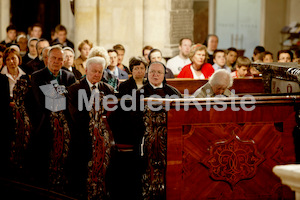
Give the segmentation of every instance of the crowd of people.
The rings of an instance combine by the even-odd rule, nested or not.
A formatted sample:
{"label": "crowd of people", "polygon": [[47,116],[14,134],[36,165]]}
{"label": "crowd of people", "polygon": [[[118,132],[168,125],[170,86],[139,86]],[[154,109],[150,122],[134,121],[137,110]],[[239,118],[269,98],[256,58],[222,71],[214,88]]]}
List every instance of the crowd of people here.
{"label": "crowd of people", "polygon": [[[209,79],[208,83],[198,89],[193,95],[198,98],[213,97],[217,95],[231,96],[229,89],[232,85],[234,78],[251,78],[261,73],[251,66],[251,62],[273,62],[273,54],[261,46],[257,46],[254,50],[252,59],[240,55],[236,48],[231,47],[225,50],[218,49],[218,37],[214,35],[209,35],[203,44],[194,44],[190,38],[182,38],[179,42],[179,55],[169,59],[164,58],[160,50],[149,46],[143,47],[141,56],[137,55],[130,58],[128,67],[123,62],[125,47],[121,44],[116,44],[110,50],[94,44],[87,39],[82,41],[78,47],[79,57],[75,58],[74,44],[67,37],[67,29],[62,25],[57,25],[51,41],[42,38],[42,28],[39,24],[35,24],[29,28],[28,34],[22,32],[18,33],[16,27],[12,25],[7,27],[7,36],[0,44],[0,63],[1,111],[1,126],[4,131],[0,154],[2,161],[7,161],[2,172],[9,171],[13,157],[12,148],[15,144],[16,130],[26,131],[27,139],[23,141],[26,160],[16,168],[28,169],[28,176],[33,178],[40,185],[49,186],[49,160],[54,147],[51,111],[46,108],[46,96],[41,89],[41,86],[52,84],[54,80],[58,85],[66,87],[64,95],[67,99],[67,104],[64,112],[67,128],[70,132],[70,143],[67,144],[69,151],[67,163],[63,170],[69,170],[66,174],[69,178],[66,184],[73,195],[82,199],[91,194],[85,189],[88,176],[87,168],[93,156],[93,146],[89,129],[91,116],[87,109],[79,110],[78,90],[84,90],[89,100],[95,91],[104,95],[114,95],[118,98],[128,95],[132,95],[132,90],[136,91],[135,98],[157,95],[163,97],[182,98],[182,94],[172,86],[168,85],[167,79],[176,78]],[[108,121],[117,149],[116,153],[112,155],[112,167],[108,174],[109,179],[105,195],[113,199],[125,198],[136,199],[141,196],[140,179],[142,179],[141,146],[143,135],[145,129],[141,112],[128,112],[120,107],[109,115]],[[280,50],[277,56],[278,62],[299,62],[299,52],[295,52],[295,56],[290,50]],[[16,109],[24,108],[22,112],[26,116],[22,122],[17,121]]]}

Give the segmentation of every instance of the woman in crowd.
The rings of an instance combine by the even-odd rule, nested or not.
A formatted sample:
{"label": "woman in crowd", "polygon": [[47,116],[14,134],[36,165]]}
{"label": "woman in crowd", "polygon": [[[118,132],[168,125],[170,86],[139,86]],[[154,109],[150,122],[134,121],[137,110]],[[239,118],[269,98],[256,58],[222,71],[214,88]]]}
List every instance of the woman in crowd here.
{"label": "woman in crowd", "polygon": [[202,79],[206,79],[210,77],[214,72],[214,70],[211,64],[207,63],[208,54],[205,46],[200,44],[196,44],[192,46],[191,51],[189,55],[189,57],[192,62],[191,64],[185,66],[181,71],[177,77],[178,78],[185,78]]}
{"label": "woman in crowd", "polygon": [[[137,91],[137,98],[141,92],[142,88],[145,92],[143,93],[144,97],[149,97],[152,95],[158,95],[163,98],[167,95],[172,96],[170,95],[175,95],[179,98],[183,97],[182,96],[180,92],[174,87],[167,84],[165,76],[166,72],[166,67],[163,63],[156,61],[155,62],[151,62],[148,67],[147,75],[147,83],[141,88]],[[173,97],[168,97],[171,98]]]}
{"label": "woman in crowd", "polygon": [[138,56],[136,57],[132,57],[129,62],[129,66],[130,70],[132,73],[132,77],[131,77],[127,80],[126,81],[121,83],[119,87],[119,96],[120,98],[124,95],[128,94],[131,95],[133,89],[138,89],[142,87],[145,83],[145,78],[144,78],[146,70],[147,62],[143,57]]}
{"label": "woman in crowd", "polygon": [[19,67],[22,63],[22,59],[20,55],[16,50],[11,48],[7,48],[4,52],[3,59],[4,66],[1,72],[1,73],[6,75],[8,78],[9,82],[10,96],[13,97],[13,89],[16,83],[21,77],[22,76],[27,74]]}
{"label": "woman in crowd", "polygon": [[86,71],[85,73],[86,65],[86,61],[88,57],[90,51],[93,46],[93,43],[88,40],[84,40],[79,44],[78,49],[80,52],[80,56],[76,59],[74,63],[75,63],[75,68],[83,75],[85,75]]}

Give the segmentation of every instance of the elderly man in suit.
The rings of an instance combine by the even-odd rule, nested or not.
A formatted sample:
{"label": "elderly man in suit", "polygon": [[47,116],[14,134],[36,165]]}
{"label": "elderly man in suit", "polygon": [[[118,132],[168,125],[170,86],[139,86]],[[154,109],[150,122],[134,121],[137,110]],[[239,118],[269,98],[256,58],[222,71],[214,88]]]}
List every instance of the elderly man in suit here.
{"label": "elderly man in suit", "polygon": [[[88,170],[88,165],[93,162],[94,157],[92,156],[94,151],[97,147],[93,146],[93,138],[98,136],[91,136],[90,127],[90,121],[92,118],[88,109],[88,105],[79,105],[80,99],[78,98],[86,98],[90,101],[93,94],[100,93],[104,95],[114,95],[114,89],[109,85],[101,81],[104,69],[106,65],[106,60],[102,57],[94,57],[87,59],[86,68],[86,76],[68,88],[68,106],[70,114],[72,118],[71,137],[71,145],[70,149],[71,153],[70,155],[71,167],[71,179],[72,191],[74,191],[79,198],[86,198],[88,194],[87,182],[89,174]],[[99,145],[104,145],[104,143],[98,142]],[[81,106],[82,110],[78,108]],[[102,146],[98,148],[105,148]],[[94,98],[92,101],[96,101]],[[84,104],[83,101],[80,103]],[[84,97],[80,94],[83,94]],[[95,104],[98,102],[94,102]]]}
{"label": "elderly man in suit", "polygon": [[49,177],[49,158],[50,153],[53,149],[53,132],[51,126],[51,110],[46,109],[45,100],[45,96],[41,90],[40,86],[52,84],[51,83],[52,80],[56,80],[58,84],[66,87],[69,86],[75,82],[75,78],[73,74],[67,70],[61,69],[64,61],[62,48],[59,46],[52,46],[48,52],[48,63],[46,67],[37,71],[33,73],[31,77],[32,85],[32,89],[34,96],[35,101],[33,105],[34,105],[33,125],[34,129],[34,133],[32,137],[32,164],[31,168],[39,185],[46,186],[48,185]]}

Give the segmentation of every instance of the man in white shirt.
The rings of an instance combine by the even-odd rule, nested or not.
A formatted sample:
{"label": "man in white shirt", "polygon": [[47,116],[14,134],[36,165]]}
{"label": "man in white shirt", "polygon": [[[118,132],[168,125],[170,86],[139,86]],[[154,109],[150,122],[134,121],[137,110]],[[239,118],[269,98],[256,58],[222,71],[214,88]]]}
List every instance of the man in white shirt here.
{"label": "man in white shirt", "polygon": [[188,56],[189,56],[190,51],[192,44],[192,40],[188,38],[182,38],[179,43],[179,55],[176,56],[167,61],[167,68],[171,69],[174,75],[178,75],[183,67],[186,65],[190,64],[191,62]]}

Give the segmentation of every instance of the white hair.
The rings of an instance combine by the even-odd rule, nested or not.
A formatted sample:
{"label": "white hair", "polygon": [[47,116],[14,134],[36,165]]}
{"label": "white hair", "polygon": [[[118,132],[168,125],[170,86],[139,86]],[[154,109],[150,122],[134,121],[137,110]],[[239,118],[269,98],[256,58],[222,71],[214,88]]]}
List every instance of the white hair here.
{"label": "white hair", "polygon": [[104,58],[105,62],[106,65],[103,65],[105,68],[110,65],[110,58],[107,51],[104,47],[98,46],[94,46],[90,51],[88,57],[88,58],[97,57],[95,56]]}
{"label": "white hair", "polygon": [[89,68],[91,64],[99,64],[103,66],[103,69],[106,65],[106,62],[104,58],[103,57],[95,56],[96,57],[88,58],[86,64],[86,68],[88,71],[88,67]]}
{"label": "white hair", "polygon": [[231,75],[227,70],[223,69],[218,69],[220,70],[216,70],[209,79],[208,81],[211,86],[222,85],[227,86],[227,88],[230,88],[233,84],[233,79]]}

